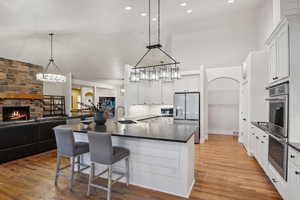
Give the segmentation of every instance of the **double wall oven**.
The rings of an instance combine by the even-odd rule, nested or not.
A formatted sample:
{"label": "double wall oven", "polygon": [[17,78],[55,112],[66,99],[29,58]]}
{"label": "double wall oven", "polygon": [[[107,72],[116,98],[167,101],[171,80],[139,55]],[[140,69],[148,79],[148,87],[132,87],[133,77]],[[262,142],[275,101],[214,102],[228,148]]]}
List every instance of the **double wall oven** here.
{"label": "double wall oven", "polygon": [[287,146],[288,138],[288,121],[289,99],[289,87],[288,83],[285,83],[269,88],[269,98],[267,99],[269,102],[269,115],[268,132],[270,133],[269,138],[269,152],[268,156],[269,162],[286,181],[287,179],[287,167],[288,145]]}

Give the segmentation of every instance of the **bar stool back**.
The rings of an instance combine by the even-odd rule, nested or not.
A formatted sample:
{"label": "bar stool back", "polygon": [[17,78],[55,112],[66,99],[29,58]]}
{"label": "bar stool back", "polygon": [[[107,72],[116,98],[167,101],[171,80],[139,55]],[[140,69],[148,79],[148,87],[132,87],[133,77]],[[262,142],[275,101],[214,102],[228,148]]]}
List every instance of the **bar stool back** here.
{"label": "bar stool back", "polygon": [[[87,194],[89,197],[91,187],[95,187],[107,191],[107,200],[111,200],[111,186],[116,182],[126,176],[126,180],[127,186],[129,183],[129,157],[130,153],[128,149],[121,147],[112,146],[112,142],[111,135],[107,133],[101,133],[89,132],[88,135],[90,148],[91,162],[91,169],[89,179],[88,190]],[[107,188],[93,183],[94,179],[102,175],[108,171],[108,183]],[[122,160],[125,159],[126,169],[126,173],[122,172],[112,171],[112,165]],[[108,168],[97,175],[95,175],[95,163],[106,165]],[[112,182],[112,173],[120,175],[117,179]]]}
{"label": "bar stool back", "polygon": [[[59,175],[60,176],[62,176],[70,180],[69,186],[72,191],[72,189],[74,181],[74,176],[75,166],[77,163],[77,172],[79,173],[88,168],[90,167],[81,163],[81,155],[82,155],[89,152],[89,144],[85,142],[75,142],[74,135],[71,129],[66,128],[61,126],[56,126],[58,127],[53,128],[55,133],[57,148],[57,162],[55,180],[55,185],[57,185]],[[70,158],[70,164],[66,166],[62,167],[61,166],[61,158],[64,157]],[[70,167],[71,171],[71,176],[67,176],[61,173],[61,171]],[[75,158],[77,158],[77,161],[75,161]],[[80,167],[83,166],[83,168]]]}

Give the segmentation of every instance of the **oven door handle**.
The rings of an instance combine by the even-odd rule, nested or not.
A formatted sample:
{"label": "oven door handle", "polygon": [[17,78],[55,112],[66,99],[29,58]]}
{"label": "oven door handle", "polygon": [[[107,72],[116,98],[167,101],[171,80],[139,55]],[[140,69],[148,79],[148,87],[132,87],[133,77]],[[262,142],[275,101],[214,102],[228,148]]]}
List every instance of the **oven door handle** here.
{"label": "oven door handle", "polygon": [[286,99],[284,98],[266,98],[265,101],[283,101]]}
{"label": "oven door handle", "polygon": [[282,144],[286,144],[287,143],[286,138],[280,138],[271,134],[268,135],[271,137]]}

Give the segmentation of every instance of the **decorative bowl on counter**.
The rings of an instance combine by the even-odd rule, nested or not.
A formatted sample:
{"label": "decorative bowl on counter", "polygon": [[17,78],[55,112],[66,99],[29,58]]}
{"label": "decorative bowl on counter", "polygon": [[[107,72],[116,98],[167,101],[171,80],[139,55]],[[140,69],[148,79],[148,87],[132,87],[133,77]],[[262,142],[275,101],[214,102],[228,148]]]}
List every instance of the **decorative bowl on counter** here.
{"label": "decorative bowl on counter", "polygon": [[108,118],[108,116],[106,112],[96,112],[94,115],[94,120],[97,126],[98,125],[104,125],[106,121]]}

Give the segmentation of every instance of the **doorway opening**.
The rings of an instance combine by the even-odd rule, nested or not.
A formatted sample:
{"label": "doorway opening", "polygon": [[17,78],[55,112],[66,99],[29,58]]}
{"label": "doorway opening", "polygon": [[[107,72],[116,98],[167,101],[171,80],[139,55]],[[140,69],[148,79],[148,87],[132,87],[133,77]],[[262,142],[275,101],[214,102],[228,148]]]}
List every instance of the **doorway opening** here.
{"label": "doorway opening", "polygon": [[238,80],[228,77],[219,77],[208,82],[208,134],[239,135],[239,112],[240,104],[239,100],[240,94],[240,84]]}

